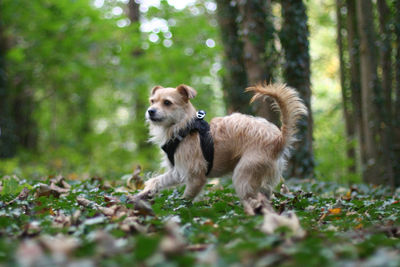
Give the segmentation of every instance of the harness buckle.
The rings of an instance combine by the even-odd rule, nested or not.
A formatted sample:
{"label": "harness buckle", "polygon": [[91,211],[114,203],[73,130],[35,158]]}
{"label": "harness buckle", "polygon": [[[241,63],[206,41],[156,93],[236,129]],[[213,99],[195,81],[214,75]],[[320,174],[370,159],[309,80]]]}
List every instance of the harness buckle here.
{"label": "harness buckle", "polygon": [[196,117],[201,120],[202,119],[205,117],[206,113],[204,110],[199,110],[198,112],[197,110]]}

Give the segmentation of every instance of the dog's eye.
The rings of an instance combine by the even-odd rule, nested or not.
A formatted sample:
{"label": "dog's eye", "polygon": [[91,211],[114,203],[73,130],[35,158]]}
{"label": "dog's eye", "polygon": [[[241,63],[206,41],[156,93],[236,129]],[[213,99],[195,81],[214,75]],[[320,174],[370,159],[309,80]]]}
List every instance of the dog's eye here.
{"label": "dog's eye", "polygon": [[155,101],[152,99],[150,101],[151,104],[154,104]]}
{"label": "dog's eye", "polygon": [[163,102],[165,106],[169,106],[172,105],[172,102],[168,100],[164,100],[164,102]]}

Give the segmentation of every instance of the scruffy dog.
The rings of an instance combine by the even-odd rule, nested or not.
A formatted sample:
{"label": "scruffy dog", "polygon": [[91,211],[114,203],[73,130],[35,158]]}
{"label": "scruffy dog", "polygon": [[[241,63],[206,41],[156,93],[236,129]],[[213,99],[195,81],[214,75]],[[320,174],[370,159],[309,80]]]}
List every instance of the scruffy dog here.
{"label": "scruffy dog", "polygon": [[139,198],[149,198],[163,188],[185,183],[186,187],[183,197],[189,199],[195,198],[207,182],[207,178],[218,177],[233,172],[233,184],[237,193],[241,200],[247,213],[252,214],[256,213],[261,204],[258,195],[261,188],[276,186],[280,180],[291,145],[295,142],[296,124],[300,117],[307,114],[307,109],[295,90],[282,84],[265,84],[247,88],[246,91],[250,91],[255,93],[251,101],[261,98],[270,97],[274,99],[281,112],[282,125],[280,129],[265,119],[237,113],[223,117],[216,117],[211,120],[207,134],[211,134],[213,146],[213,162],[207,162],[201,143],[201,137],[199,131],[191,131],[184,137],[179,136],[183,129],[187,128],[196,118],[196,110],[190,101],[197,93],[194,89],[186,85],[180,85],[176,88],[165,88],[158,86],[152,88],[150,99],[151,104],[146,113],[146,118],[149,123],[151,136],[150,141],[161,146],[165,146],[169,142],[177,140],[178,144],[172,156],[165,156],[164,162],[168,169],[166,173],[150,179],[146,182],[143,191],[138,194]]}

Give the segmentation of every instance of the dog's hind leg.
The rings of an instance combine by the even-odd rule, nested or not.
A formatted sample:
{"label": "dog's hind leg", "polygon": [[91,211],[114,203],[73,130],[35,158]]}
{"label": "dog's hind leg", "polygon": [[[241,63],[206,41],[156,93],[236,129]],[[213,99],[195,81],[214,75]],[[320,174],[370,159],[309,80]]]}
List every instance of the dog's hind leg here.
{"label": "dog's hind leg", "polygon": [[264,199],[260,197],[259,193],[265,176],[268,171],[268,167],[267,160],[264,155],[257,155],[251,152],[247,155],[243,155],[242,157],[236,166],[233,173],[233,182],[235,189],[243,204],[245,212],[250,215],[260,214],[265,206]]}

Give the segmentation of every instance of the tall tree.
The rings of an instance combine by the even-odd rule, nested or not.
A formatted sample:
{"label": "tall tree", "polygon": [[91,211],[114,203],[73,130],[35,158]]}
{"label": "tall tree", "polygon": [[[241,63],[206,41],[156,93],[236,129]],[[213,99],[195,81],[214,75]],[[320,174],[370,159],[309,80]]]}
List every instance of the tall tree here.
{"label": "tall tree", "polygon": [[396,38],[395,39],[396,56],[395,67],[395,79],[396,83],[395,90],[395,100],[393,110],[394,114],[393,118],[394,118],[393,122],[394,126],[393,136],[394,158],[394,167],[395,185],[400,187],[400,0],[396,0],[395,3],[395,20],[394,18],[395,26],[394,24],[395,34]]}
{"label": "tall tree", "polygon": [[29,86],[28,80],[32,79],[26,79],[23,75],[30,76],[25,73],[21,73],[16,77],[14,77],[9,81],[11,85],[15,92],[14,93],[11,102],[12,106],[11,110],[14,122],[15,122],[15,134],[18,140],[18,144],[23,148],[33,151],[35,151],[37,147],[38,133],[37,125],[35,120],[33,116],[35,108],[34,95],[33,88]]}
{"label": "tall tree", "polygon": [[311,108],[310,68],[309,42],[308,40],[309,34],[307,20],[306,8],[302,0],[281,0],[283,23],[280,35],[282,45],[285,55],[285,62],[283,68],[283,76],[288,85],[297,89],[309,111],[308,117],[302,119],[299,123],[298,142],[292,154],[293,155],[289,163],[289,176],[300,177],[309,177],[313,175],[314,164],[312,144],[312,134],[313,122]]}
{"label": "tall tree", "polygon": [[391,44],[392,38],[392,32],[391,27],[392,21],[392,15],[389,7],[387,4],[386,0],[378,0],[377,3],[379,19],[379,25],[381,41],[380,44],[380,65],[382,72],[382,79],[383,100],[385,104],[383,107],[384,109],[384,117],[389,126],[386,128],[390,128],[392,112],[391,106],[392,106],[392,66],[392,48]]}
{"label": "tall tree", "polygon": [[[274,27],[272,23],[271,5],[271,1],[257,0],[249,0],[245,1],[237,1],[239,7],[240,19],[240,37],[242,38],[244,45],[243,53],[247,76],[249,85],[253,86],[258,83],[269,82],[274,82],[274,76],[273,74],[276,67],[276,61],[275,63],[276,53],[274,46]],[[256,115],[267,118],[270,122],[278,123],[279,115],[272,107],[273,99],[266,99],[267,104],[262,101],[258,101],[255,103]]]}
{"label": "tall tree", "polygon": [[224,50],[224,60],[225,72],[223,76],[223,89],[225,100],[229,113],[236,111],[249,114],[251,110],[248,104],[250,99],[250,95],[244,93],[244,89],[248,86],[248,80],[243,55],[243,43],[240,39],[238,32],[239,28],[236,20],[239,15],[239,10],[235,1],[225,0],[217,0],[217,17],[220,29],[220,34]]}
{"label": "tall tree", "polygon": [[[347,14],[346,18],[348,51],[349,55],[350,73],[350,86],[352,107],[354,116],[353,117],[358,139],[360,151],[365,151],[365,139],[363,129],[361,97],[360,65],[359,37],[358,28],[356,8],[356,4],[355,0],[346,0],[346,4]],[[364,166],[366,161],[363,153],[360,153],[361,166]]]}
{"label": "tall tree", "polygon": [[[137,89],[134,93],[135,94],[134,101],[134,110],[137,123],[134,124],[134,128],[135,142],[137,146],[136,149],[137,153],[143,156],[143,158],[147,160],[151,158],[152,152],[152,145],[147,140],[148,134],[148,130],[144,122],[144,116],[148,101],[148,94],[144,94]],[[140,4],[134,0],[130,0],[128,3],[128,17],[130,21],[130,35],[135,35],[130,38],[137,40],[137,43],[132,43],[131,51],[132,61],[132,65],[129,67],[135,70],[140,68],[136,62],[140,60],[140,57],[144,56],[145,51],[140,47],[141,42],[140,21]],[[149,89],[141,82],[139,77],[134,77],[133,83],[135,83],[137,87],[142,87],[144,91]]]}
{"label": "tall tree", "polygon": [[344,58],[344,52],[346,51],[346,47],[345,40],[343,34],[345,29],[344,20],[342,13],[342,9],[344,6],[344,1],[338,0],[336,2],[337,28],[337,42],[339,55],[340,71],[340,79],[342,95],[343,107],[343,112],[345,121],[346,135],[346,154],[349,159],[353,160],[352,164],[347,168],[350,173],[356,173],[355,160],[355,154],[356,156],[354,145],[355,130],[354,119],[354,112],[352,107],[351,96],[351,89],[347,80],[349,78],[346,74],[348,71],[347,65]]}
{"label": "tall tree", "polygon": [[14,122],[10,110],[9,100],[10,98],[10,91],[7,85],[6,70],[6,59],[7,43],[7,39],[5,35],[5,25],[3,19],[3,7],[0,1],[0,158],[6,158],[11,157],[15,154],[16,148],[16,139],[14,127]]}
{"label": "tall tree", "polygon": [[131,23],[135,23],[139,22],[140,18],[140,9],[139,11],[140,5],[134,0],[129,0],[128,5],[128,16],[131,22]]}
{"label": "tall tree", "polygon": [[386,136],[382,130],[381,125],[384,121],[384,104],[381,92],[381,87],[377,73],[378,59],[376,40],[376,34],[374,28],[373,6],[370,0],[357,1],[357,5],[358,23],[360,35],[360,55],[361,77],[362,103],[362,109],[363,131],[365,135],[365,151],[361,151],[365,156],[366,165],[364,167],[363,178],[365,182],[373,183],[377,184],[382,183],[391,183],[391,166],[390,158],[387,157],[387,148],[388,144]]}
{"label": "tall tree", "polygon": [[381,92],[377,91],[378,107],[380,118],[380,138],[382,141],[382,149],[381,153],[385,168],[386,183],[394,186],[393,160],[392,133],[393,129],[392,116],[392,84],[393,80],[392,75],[392,32],[391,28],[392,22],[392,14],[386,0],[378,0],[377,4],[379,19],[379,24],[381,40],[380,47],[380,62],[379,66],[381,69]]}

